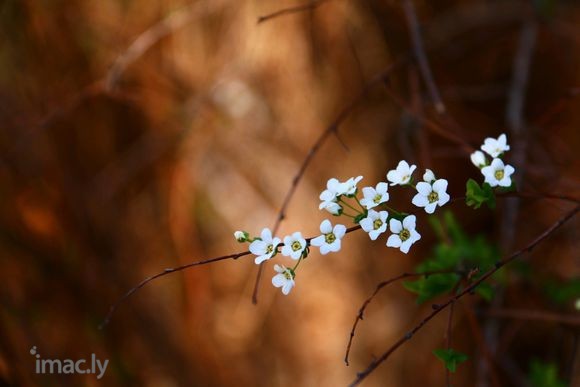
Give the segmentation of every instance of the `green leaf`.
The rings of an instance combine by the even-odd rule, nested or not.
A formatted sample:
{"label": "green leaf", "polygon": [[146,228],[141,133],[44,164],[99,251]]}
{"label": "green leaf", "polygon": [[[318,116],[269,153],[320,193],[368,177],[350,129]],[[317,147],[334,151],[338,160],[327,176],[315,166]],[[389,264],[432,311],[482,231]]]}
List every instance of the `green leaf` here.
{"label": "green leaf", "polygon": [[360,213],[354,218],[354,222],[355,224],[359,224],[361,220],[367,217],[368,216],[368,212],[366,210],[364,213]]}
{"label": "green leaf", "polygon": [[543,363],[537,360],[533,360],[530,366],[530,374],[529,378],[533,387],[566,387],[566,383],[559,379],[558,374],[558,370],[556,365],[552,363]]}
{"label": "green leaf", "polygon": [[437,349],[432,352],[436,357],[443,361],[447,369],[452,372],[455,372],[458,364],[464,362],[468,359],[467,355],[456,351],[452,349]]}
{"label": "green leaf", "polygon": [[484,203],[491,209],[495,208],[495,195],[491,187],[488,183],[483,183],[482,187],[473,179],[469,179],[466,184],[466,204],[477,209],[481,207]]}

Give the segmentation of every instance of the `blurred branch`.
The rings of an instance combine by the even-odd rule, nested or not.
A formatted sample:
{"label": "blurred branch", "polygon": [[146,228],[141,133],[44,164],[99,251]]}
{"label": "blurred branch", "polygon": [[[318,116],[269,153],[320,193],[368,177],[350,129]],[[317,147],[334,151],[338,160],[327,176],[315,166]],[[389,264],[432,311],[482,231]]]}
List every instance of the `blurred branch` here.
{"label": "blurred branch", "polygon": [[478,311],[478,314],[499,318],[514,319],[529,321],[533,321],[554,322],[574,326],[580,326],[580,316],[573,314],[559,314],[546,311],[516,309],[494,308]]}
{"label": "blurred branch", "polygon": [[287,8],[282,9],[269,14],[258,17],[257,22],[259,24],[266,21],[276,18],[280,16],[302,12],[316,9],[318,7],[324,3],[330,0],[315,0],[308,3]]}
{"label": "blurred branch", "polygon": [[432,271],[420,273],[404,273],[397,276],[384,281],[378,284],[375,289],[371,296],[366,299],[363,303],[359,310],[352,327],[350,334],[349,340],[347,346],[344,360],[347,366],[349,366],[349,356],[352,343],[358,323],[364,319],[364,313],[367,307],[379,292],[380,290],[389,285],[396,282],[407,278],[424,276],[426,278],[432,275],[442,274],[457,273],[457,270],[441,270],[437,271]]}
{"label": "blurred branch", "polygon": [[414,55],[418,63],[420,71],[425,82],[428,90],[437,112],[441,114],[446,112],[446,108],[442,100],[438,89],[435,83],[424,48],[423,41],[421,36],[420,27],[412,0],[403,0],[403,7],[407,22],[408,27],[411,38]]}
{"label": "blurred branch", "polygon": [[402,337],[377,359],[371,362],[364,371],[358,373],[356,378],[350,385],[355,386],[359,384],[368,376],[393,353],[409,340],[430,321],[442,311],[459,300],[466,295],[472,293],[483,282],[494,274],[500,269],[522,255],[531,251],[540,243],[550,236],[558,229],[575,216],[580,210],[580,204],[570,211],[542,233],[525,247],[515,252],[508,257],[497,262],[494,267],[485,273],[478,279],[455,296],[450,298],[442,304],[441,304],[422,320],[412,329]]}

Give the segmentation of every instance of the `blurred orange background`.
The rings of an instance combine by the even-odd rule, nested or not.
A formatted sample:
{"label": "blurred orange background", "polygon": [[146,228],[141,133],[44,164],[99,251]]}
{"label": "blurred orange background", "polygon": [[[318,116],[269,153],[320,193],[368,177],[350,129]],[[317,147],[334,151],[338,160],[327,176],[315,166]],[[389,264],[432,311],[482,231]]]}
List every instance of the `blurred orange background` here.
{"label": "blurred orange background", "polygon": [[[0,207],[0,386],[344,386],[431,310],[429,305],[415,305],[415,297],[399,285],[390,286],[373,301],[358,329],[348,368],[343,361],[350,329],[360,305],[380,281],[412,269],[428,255],[436,239],[424,213],[417,219],[422,238],[407,256],[359,232],[348,234],[339,253],[322,256],[314,251],[299,272],[296,287],[287,298],[269,284],[274,265],[266,264],[256,306],[250,302],[257,270],[252,256],[195,268],[154,281],[121,305],[104,331],[96,329],[113,302],[139,281],[168,267],[244,250],[231,235],[240,228],[257,235],[263,227],[271,227],[294,177],[315,141],[346,105],[358,100],[335,136],[330,136],[315,154],[288,207],[279,236],[298,230],[312,237],[328,214],[318,211],[318,196],[329,179],[364,175],[363,185],[374,185],[403,158],[448,179],[451,197],[464,196],[466,179],[481,177],[462,147],[428,130],[417,115],[437,121],[476,148],[486,137],[507,133],[515,153],[524,191],[562,193],[579,198],[580,100],[580,5],[574,1],[519,1],[447,0],[414,2],[431,68],[448,113],[439,117],[415,63],[402,1],[315,1],[315,6],[257,23],[258,17],[298,4],[293,1],[267,1],[5,0],[0,5]],[[491,365],[502,386],[523,385],[533,357],[557,363],[563,380],[578,382],[578,328],[551,322],[508,320],[493,320],[500,352]],[[511,211],[502,200],[496,211],[470,209],[458,202],[451,207],[468,233],[482,233],[500,246],[504,256],[525,245],[571,207],[563,202],[523,200]],[[574,220],[530,255],[531,282],[512,275],[501,306],[575,313],[572,305],[554,306],[534,284],[535,278],[566,280],[579,276],[578,221]],[[446,382],[443,364],[430,353],[444,343],[446,317],[437,317],[364,382],[369,386],[441,386]],[[466,312],[483,305],[473,296],[458,305],[453,330],[454,344],[471,358],[451,378],[456,386],[492,385],[482,367],[483,350]],[[506,116],[521,31],[531,24],[535,32],[522,110],[523,127],[515,135]],[[102,380],[92,375],[37,375],[34,371],[33,345],[45,359],[87,359],[93,353],[110,363]],[[356,98],[368,82],[392,63],[399,62],[386,85],[378,83],[362,98]],[[400,208],[409,208],[411,193],[402,190],[391,199]],[[414,115],[396,104],[386,87],[415,110]],[[487,320],[479,317],[480,329],[491,329]]]}

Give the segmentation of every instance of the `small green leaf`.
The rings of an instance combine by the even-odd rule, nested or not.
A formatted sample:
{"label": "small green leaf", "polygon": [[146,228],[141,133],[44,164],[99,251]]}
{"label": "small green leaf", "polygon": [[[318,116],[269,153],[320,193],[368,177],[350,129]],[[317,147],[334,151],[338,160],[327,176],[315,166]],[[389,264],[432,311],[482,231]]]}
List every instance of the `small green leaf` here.
{"label": "small green leaf", "polygon": [[566,383],[560,380],[558,376],[558,370],[556,365],[552,363],[543,363],[537,360],[533,360],[531,364],[530,369],[530,380],[533,387],[566,387]]}
{"label": "small green leaf", "polygon": [[436,357],[443,361],[447,369],[452,372],[455,372],[458,364],[464,362],[468,359],[467,355],[456,351],[452,349],[437,349],[432,352]]}
{"label": "small green leaf", "polygon": [[491,187],[488,183],[484,183],[481,187],[474,179],[469,179],[466,185],[466,204],[477,209],[481,207],[484,203],[491,209],[495,208],[495,195]]}
{"label": "small green leaf", "polygon": [[363,212],[365,213],[360,213],[354,218],[354,222],[355,224],[359,224],[361,220],[367,217],[368,215],[367,211]]}

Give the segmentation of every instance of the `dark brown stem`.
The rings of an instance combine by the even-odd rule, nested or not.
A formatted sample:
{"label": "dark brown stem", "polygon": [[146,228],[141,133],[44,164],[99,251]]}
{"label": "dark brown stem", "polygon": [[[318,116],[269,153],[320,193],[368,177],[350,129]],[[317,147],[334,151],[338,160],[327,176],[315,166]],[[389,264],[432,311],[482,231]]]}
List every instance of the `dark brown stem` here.
{"label": "dark brown stem", "polygon": [[446,109],[434,80],[425,51],[422,38],[421,36],[420,27],[412,0],[403,0],[403,7],[407,22],[408,27],[412,42],[413,52],[419,66],[420,71],[436,110],[440,114],[445,113]]}
{"label": "dark brown stem", "polygon": [[391,354],[408,341],[431,320],[442,311],[466,295],[471,293],[483,282],[493,275],[500,269],[520,256],[531,251],[535,247],[577,214],[580,209],[580,205],[578,205],[547,229],[525,247],[515,252],[506,258],[497,262],[495,266],[484,274],[461,292],[449,299],[434,310],[412,329],[402,337],[378,358],[369,364],[365,370],[357,374],[356,378],[350,385],[355,386],[359,384],[377,368],[381,364],[389,358]]}

